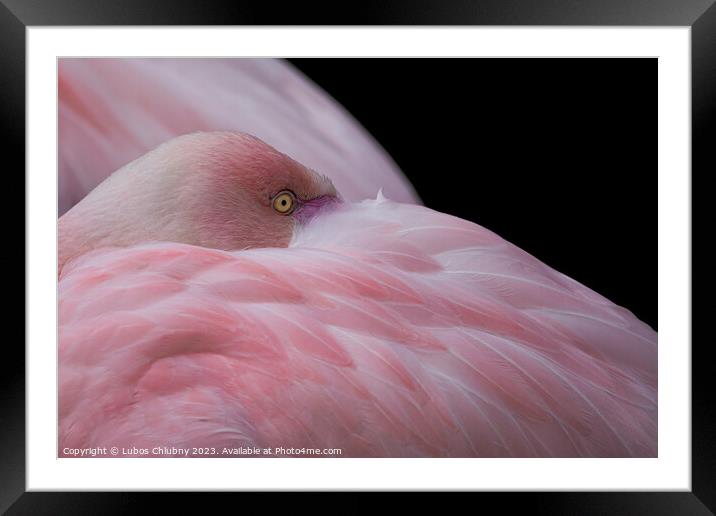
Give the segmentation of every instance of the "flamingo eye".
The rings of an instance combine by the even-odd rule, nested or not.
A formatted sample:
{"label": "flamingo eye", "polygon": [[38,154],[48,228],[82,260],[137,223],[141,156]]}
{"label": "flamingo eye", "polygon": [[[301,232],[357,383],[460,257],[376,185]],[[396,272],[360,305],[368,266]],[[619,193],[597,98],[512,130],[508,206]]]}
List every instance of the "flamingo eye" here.
{"label": "flamingo eye", "polygon": [[276,195],[273,199],[272,204],[273,209],[280,214],[285,215],[290,214],[293,210],[295,206],[296,202],[295,197],[293,193],[289,191],[282,191]]}

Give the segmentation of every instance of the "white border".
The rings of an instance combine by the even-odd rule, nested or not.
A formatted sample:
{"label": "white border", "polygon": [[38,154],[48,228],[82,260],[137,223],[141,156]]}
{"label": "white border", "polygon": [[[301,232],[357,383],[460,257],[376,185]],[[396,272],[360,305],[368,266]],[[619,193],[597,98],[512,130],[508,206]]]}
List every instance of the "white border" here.
{"label": "white border", "polygon": [[[690,490],[690,224],[690,28],[682,28],[318,28],[55,28],[33,27],[27,29],[27,229],[28,271],[27,292],[27,490],[196,489],[218,490],[276,488],[318,488],[540,490]],[[56,459],[56,272],[56,60],[58,56],[103,56],[531,56],[658,56],[658,152],[659,404],[659,459],[372,459]]]}

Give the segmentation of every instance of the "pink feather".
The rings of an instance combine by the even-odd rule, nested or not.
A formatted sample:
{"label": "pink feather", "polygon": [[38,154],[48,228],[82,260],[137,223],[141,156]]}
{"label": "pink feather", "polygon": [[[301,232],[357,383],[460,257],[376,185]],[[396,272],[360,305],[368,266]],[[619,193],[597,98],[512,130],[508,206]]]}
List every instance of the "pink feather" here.
{"label": "pink feather", "polygon": [[115,170],[171,138],[190,132],[228,130],[251,133],[307,166],[328,176],[346,200],[360,200],[371,197],[381,188],[393,199],[403,202],[419,202],[416,194],[395,163],[373,138],[336,102],[287,62],[273,59],[64,59],[59,60],[59,211],[61,216]]}
{"label": "pink feather", "polygon": [[60,280],[60,447],[146,446],[212,447],[225,456],[237,447],[342,448],[342,456],[567,457],[657,456],[657,333],[625,310],[556,271],[480,226],[421,207],[378,198],[322,215],[298,232],[288,248],[268,248],[229,252],[175,243],[149,243],[127,248],[95,250],[66,265]]}

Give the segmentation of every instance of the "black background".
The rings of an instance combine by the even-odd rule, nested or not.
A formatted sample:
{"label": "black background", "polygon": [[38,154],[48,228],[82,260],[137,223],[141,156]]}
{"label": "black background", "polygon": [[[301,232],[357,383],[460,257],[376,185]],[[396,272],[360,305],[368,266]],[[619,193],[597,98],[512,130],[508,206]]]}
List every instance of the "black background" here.
{"label": "black background", "polygon": [[392,156],[414,186],[426,206],[476,222],[517,245],[549,265],[632,311],[636,316],[657,330],[657,59],[425,59],[293,59],[289,60],[351,112]]}

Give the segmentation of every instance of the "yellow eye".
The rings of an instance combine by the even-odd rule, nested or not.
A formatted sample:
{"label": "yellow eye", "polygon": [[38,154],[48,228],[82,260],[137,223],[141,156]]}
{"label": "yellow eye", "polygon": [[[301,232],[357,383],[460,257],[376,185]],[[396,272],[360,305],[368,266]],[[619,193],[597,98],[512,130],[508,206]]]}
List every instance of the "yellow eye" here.
{"label": "yellow eye", "polygon": [[273,198],[272,205],[274,210],[283,215],[288,215],[293,211],[295,204],[295,197],[291,192],[287,191],[283,191],[278,194]]}

